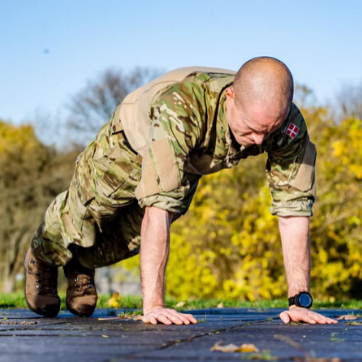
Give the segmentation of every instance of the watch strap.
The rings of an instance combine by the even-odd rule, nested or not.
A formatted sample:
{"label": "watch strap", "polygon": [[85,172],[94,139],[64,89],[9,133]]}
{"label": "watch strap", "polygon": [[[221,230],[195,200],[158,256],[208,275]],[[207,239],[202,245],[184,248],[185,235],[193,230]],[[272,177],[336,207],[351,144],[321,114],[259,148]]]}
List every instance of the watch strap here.
{"label": "watch strap", "polygon": [[289,305],[289,306],[296,305],[297,305],[296,301],[296,297],[299,295],[295,295],[295,296],[291,297],[288,299]]}

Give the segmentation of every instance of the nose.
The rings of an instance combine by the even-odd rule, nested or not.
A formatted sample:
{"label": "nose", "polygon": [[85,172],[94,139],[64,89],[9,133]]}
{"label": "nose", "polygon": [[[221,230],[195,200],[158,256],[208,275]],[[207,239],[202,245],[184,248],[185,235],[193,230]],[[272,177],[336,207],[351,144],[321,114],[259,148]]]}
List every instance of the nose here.
{"label": "nose", "polygon": [[261,145],[263,141],[265,136],[264,134],[254,133],[253,134],[253,139],[255,144],[260,145]]}

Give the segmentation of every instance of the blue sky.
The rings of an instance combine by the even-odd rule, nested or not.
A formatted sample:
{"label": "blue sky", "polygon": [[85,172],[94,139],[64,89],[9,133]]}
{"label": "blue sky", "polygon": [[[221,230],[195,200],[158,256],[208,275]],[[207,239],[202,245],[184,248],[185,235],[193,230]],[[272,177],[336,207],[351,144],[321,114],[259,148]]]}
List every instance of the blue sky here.
{"label": "blue sky", "polygon": [[107,68],[120,68],[127,72],[137,66],[151,67],[166,70],[184,66],[199,65],[238,69],[243,62],[257,55],[270,55],[283,60],[290,68],[297,82],[305,84],[314,90],[320,103],[333,98],[343,85],[362,83],[362,1],[353,0],[337,1],[314,0],[294,1],[231,0],[227,1],[185,1],[72,0],[53,1],[37,0],[0,0],[0,118],[18,123],[32,121],[40,114],[47,114],[54,119],[64,114],[65,106],[71,97],[86,85],[87,80],[94,79]]}

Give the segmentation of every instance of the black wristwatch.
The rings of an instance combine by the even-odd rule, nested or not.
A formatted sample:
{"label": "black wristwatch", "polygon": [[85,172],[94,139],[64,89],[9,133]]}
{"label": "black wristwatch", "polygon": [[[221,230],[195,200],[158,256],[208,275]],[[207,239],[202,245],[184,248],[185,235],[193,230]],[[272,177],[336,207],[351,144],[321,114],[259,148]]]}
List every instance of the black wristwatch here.
{"label": "black wristwatch", "polygon": [[310,293],[306,292],[302,292],[290,298],[289,299],[289,306],[295,305],[299,307],[307,308],[311,308],[311,307],[313,303],[313,299]]}

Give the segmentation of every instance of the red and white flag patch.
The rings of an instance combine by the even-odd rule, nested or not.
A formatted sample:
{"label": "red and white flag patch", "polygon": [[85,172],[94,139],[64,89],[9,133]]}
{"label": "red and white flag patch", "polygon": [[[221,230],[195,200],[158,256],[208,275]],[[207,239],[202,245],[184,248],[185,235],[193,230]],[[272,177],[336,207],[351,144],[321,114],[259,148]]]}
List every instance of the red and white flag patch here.
{"label": "red and white flag patch", "polygon": [[295,124],[291,123],[290,123],[286,131],[286,134],[290,136],[293,140],[296,137],[299,131],[299,129]]}

